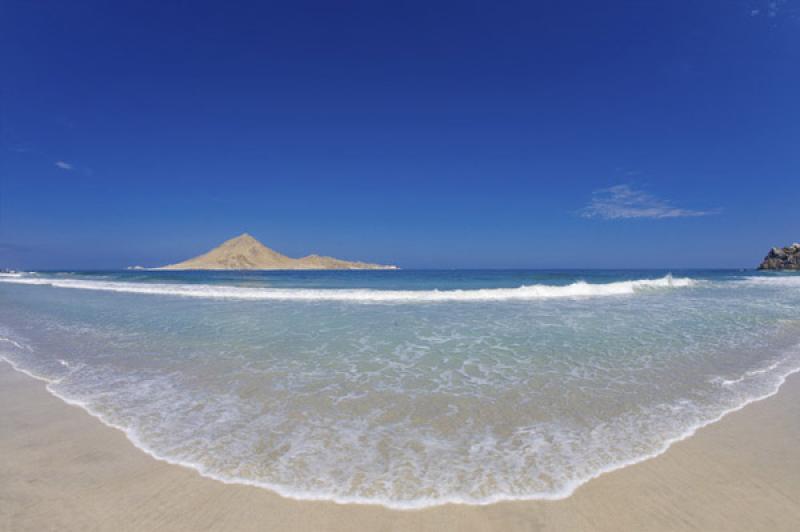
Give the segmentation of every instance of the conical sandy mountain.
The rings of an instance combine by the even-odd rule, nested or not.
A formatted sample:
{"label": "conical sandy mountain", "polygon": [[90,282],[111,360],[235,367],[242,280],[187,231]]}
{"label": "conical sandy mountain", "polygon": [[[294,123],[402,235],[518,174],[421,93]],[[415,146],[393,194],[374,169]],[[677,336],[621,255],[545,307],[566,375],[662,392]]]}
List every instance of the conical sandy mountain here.
{"label": "conical sandy mountain", "polygon": [[204,254],[179,263],[168,265],[157,269],[168,270],[320,270],[343,269],[396,269],[396,266],[389,266],[359,262],[354,262],[316,255],[311,255],[298,259],[290,258],[267,247],[248,234],[245,233],[226,242]]}

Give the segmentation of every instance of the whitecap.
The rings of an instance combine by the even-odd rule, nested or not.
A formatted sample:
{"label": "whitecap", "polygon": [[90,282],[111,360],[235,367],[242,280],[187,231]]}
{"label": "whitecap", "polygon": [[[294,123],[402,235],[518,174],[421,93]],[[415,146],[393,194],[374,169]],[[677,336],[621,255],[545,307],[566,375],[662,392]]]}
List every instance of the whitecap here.
{"label": "whitecap", "polygon": [[525,285],[514,288],[497,288],[433,290],[320,289],[296,288],[262,288],[201,284],[145,283],[28,277],[0,278],[0,282],[34,285],[41,285],[62,288],[142,294],[219,299],[299,301],[322,301],[368,303],[484,302],[499,301],[518,301],[565,298],[585,298],[632,295],[652,290],[691,287],[697,285],[699,281],[689,278],[676,278],[668,275],[661,278],[621,281],[606,283],[590,283],[579,281],[566,285],[551,285],[543,284]]}

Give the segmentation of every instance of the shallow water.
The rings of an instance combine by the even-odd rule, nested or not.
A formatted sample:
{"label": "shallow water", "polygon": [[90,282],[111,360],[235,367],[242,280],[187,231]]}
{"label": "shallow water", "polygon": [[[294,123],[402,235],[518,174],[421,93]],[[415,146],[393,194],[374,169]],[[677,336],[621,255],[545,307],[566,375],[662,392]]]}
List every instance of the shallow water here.
{"label": "shallow water", "polygon": [[47,380],[50,391],[93,412],[106,422],[124,430],[136,445],[163,459],[187,465],[215,478],[263,486],[292,497],[381,504],[392,507],[419,507],[451,502],[484,503],[502,500],[564,497],[597,474],[658,454],[673,441],[743,405],[774,392],[788,374],[800,368],[800,275],[705,271],[678,272],[628,271],[380,271],[376,272],[154,272],[34,273],[0,276],[0,355],[22,370]]}

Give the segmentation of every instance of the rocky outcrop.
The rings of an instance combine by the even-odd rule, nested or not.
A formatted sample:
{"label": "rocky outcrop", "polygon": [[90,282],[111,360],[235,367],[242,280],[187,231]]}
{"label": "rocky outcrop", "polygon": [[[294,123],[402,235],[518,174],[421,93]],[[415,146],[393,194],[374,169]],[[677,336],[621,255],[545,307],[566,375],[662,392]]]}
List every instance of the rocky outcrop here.
{"label": "rocky outcrop", "polygon": [[296,259],[281,254],[267,247],[251,236],[245,233],[224,243],[203,255],[175,264],[168,265],[155,269],[168,270],[321,270],[344,269],[354,270],[371,269],[398,269],[394,266],[347,261],[328,257],[313,255]]}
{"label": "rocky outcrop", "polygon": [[800,243],[795,243],[789,246],[781,248],[776,247],[771,249],[758,268],[760,270],[800,270]]}

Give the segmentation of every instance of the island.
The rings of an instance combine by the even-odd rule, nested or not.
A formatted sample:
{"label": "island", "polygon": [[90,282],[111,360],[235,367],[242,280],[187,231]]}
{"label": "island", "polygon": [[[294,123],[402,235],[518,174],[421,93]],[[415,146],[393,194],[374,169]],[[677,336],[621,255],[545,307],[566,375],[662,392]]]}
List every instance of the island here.
{"label": "island", "polygon": [[311,255],[300,258],[291,258],[269,248],[253,237],[246,233],[223,243],[205,254],[177,263],[153,269],[160,270],[396,270],[397,266],[343,260],[325,256]]}
{"label": "island", "polygon": [[758,267],[759,270],[800,270],[800,243],[794,243],[791,245],[783,248],[777,247],[772,248]]}

